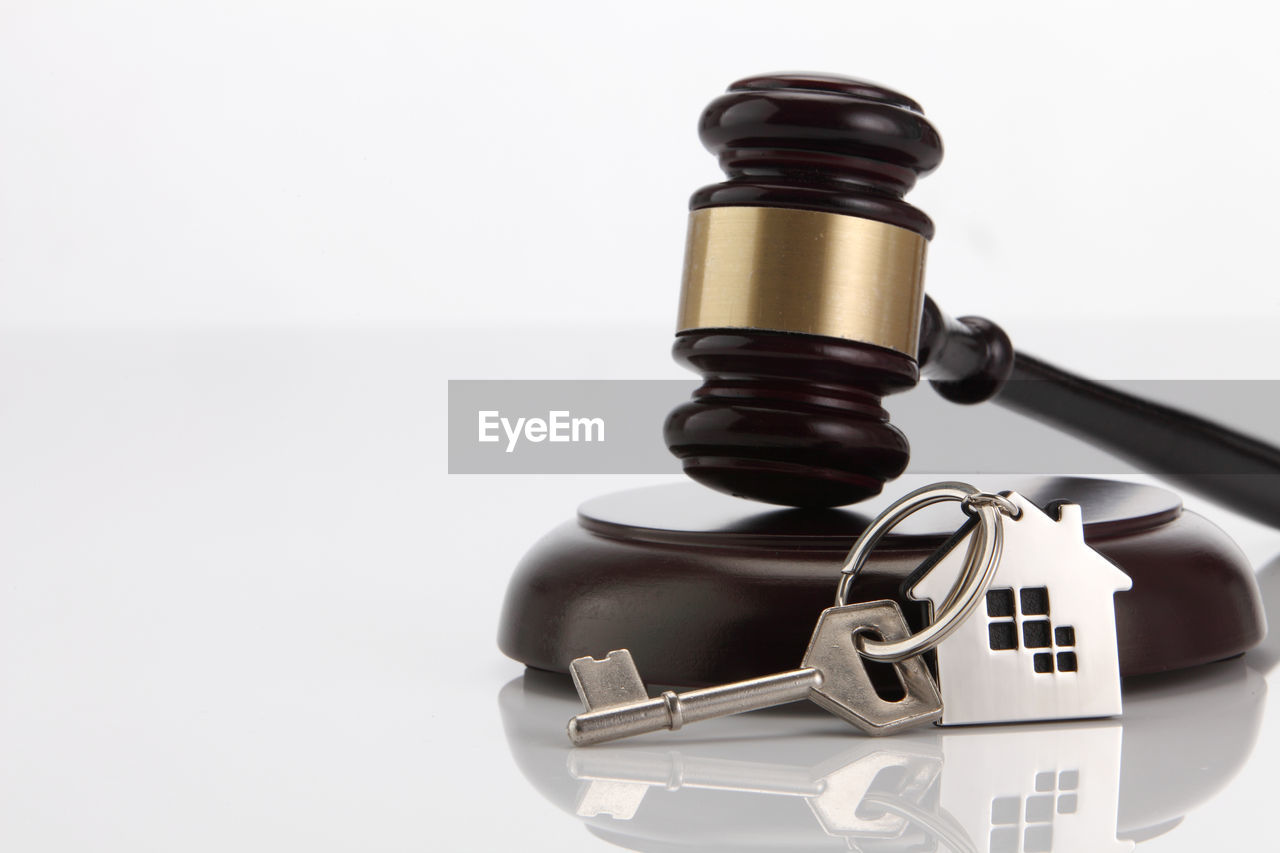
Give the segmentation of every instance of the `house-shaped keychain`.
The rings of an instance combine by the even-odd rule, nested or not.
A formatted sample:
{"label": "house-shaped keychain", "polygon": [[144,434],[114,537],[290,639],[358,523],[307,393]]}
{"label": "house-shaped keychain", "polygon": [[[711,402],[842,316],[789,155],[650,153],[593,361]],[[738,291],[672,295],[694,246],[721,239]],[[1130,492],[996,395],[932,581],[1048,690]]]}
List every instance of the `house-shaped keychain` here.
{"label": "house-shaped keychain", "polygon": [[[943,704],[942,725],[1115,716],[1121,713],[1119,664],[1113,593],[1131,588],[1130,578],[1084,542],[1082,514],[1078,504],[1056,503],[1056,519],[1015,492],[1008,496],[1021,512],[1017,520],[1003,519],[1003,552],[985,599],[936,650],[939,683]],[[942,605],[962,568],[968,537],[963,537],[908,585],[909,598],[930,602],[934,611]]]}

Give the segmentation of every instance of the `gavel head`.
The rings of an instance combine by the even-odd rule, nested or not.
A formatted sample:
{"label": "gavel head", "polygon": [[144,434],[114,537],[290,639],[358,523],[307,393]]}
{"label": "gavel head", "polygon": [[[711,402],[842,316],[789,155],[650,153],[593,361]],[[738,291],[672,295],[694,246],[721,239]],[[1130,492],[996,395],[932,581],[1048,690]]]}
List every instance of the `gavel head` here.
{"label": "gavel head", "polygon": [[902,199],[918,178],[939,166],[943,143],[916,102],[891,90],[850,78],[815,74],[780,74],[740,79],[705,109],[698,126],[702,143],[717,156],[728,180],[699,189],[692,198],[675,358],[704,379],[692,398],[669,414],[664,429],[666,443],[691,478],[722,492],[789,506],[837,506],[874,496],[906,467],[910,451],[905,436],[889,423],[880,398],[918,382],[917,352],[924,298],[923,273],[926,246],[934,231],[929,217]]}

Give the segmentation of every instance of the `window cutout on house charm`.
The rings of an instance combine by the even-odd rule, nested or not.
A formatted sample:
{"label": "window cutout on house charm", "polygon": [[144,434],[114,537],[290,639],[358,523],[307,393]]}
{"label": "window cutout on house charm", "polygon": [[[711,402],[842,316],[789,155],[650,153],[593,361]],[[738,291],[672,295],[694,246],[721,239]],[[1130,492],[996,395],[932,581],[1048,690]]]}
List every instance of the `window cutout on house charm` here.
{"label": "window cutout on house charm", "polygon": [[1051,644],[1050,622],[1046,620],[1037,620],[1023,622],[1023,637],[1025,646],[1029,648],[1048,648]]}
{"label": "window cutout on house charm", "polygon": [[1029,587],[1020,590],[1021,607],[1023,615],[1049,615],[1049,595],[1047,587]]}
{"label": "window cutout on house charm", "polygon": [[994,622],[989,624],[989,642],[991,650],[1012,650],[1017,648],[1017,632],[1013,620]]}
{"label": "window cutout on house charm", "polygon": [[989,617],[1012,617],[1014,613],[1014,594],[1012,588],[990,589],[986,596],[987,612]]}

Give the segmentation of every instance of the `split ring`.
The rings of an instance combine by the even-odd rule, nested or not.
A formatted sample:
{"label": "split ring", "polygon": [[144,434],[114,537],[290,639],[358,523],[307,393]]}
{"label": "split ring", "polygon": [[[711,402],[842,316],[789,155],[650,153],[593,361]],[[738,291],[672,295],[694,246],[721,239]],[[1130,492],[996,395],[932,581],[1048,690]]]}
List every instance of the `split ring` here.
{"label": "split ring", "polygon": [[935,620],[922,630],[900,640],[880,642],[861,635],[855,641],[859,653],[871,660],[892,663],[923,653],[935,647],[953,633],[983,598],[998,566],[1003,546],[1002,514],[1017,518],[1018,508],[1005,497],[982,492],[967,483],[943,482],[915,490],[888,507],[862,534],[846,556],[836,598],[836,606],[846,605],[851,587],[871,552],[882,537],[903,520],[924,507],[947,501],[961,502],[966,511],[977,518],[978,524],[971,535],[960,575],[944,602],[937,610]]}

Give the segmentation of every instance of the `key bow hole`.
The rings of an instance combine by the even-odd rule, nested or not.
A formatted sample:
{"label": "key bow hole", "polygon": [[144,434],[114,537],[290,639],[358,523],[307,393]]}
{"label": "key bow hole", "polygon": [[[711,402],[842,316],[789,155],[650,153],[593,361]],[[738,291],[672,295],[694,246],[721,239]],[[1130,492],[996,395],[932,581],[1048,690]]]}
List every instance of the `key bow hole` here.
{"label": "key bow hole", "polygon": [[[895,664],[877,661],[858,655],[875,692],[880,699],[889,703],[903,702],[907,695],[906,688]],[[858,644],[858,637],[863,636],[874,641],[883,641],[884,637],[872,628],[866,627],[853,630],[851,638],[856,651]]]}

